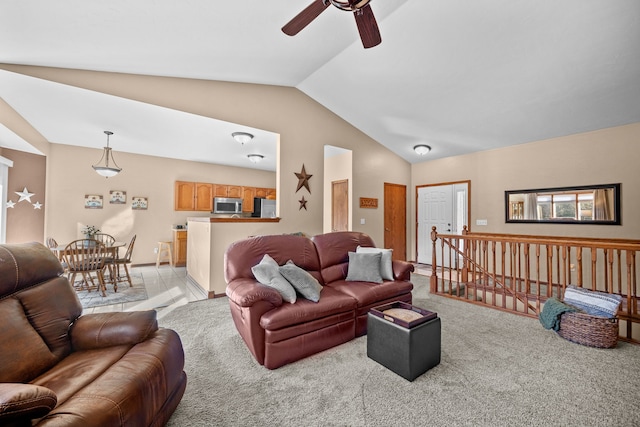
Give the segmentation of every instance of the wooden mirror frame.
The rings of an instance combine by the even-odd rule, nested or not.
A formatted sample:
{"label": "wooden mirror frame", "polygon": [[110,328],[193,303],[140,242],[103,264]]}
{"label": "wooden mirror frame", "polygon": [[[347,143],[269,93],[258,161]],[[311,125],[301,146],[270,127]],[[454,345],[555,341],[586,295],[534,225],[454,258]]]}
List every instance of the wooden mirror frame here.
{"label": "wooden mirror frame", "polygon": [[[509,190],[505,191],[505,223],[542,223],[575,224],[621,225],[621,183],[609,184],[551,188],[519,190]],[[571,193],[571,192],[582,193],[599,189],[608,189],[613,190],[611,204],[611,219],[586,219],[566,218],[528,219],[524,219],[524,202],[512,201],[514,196],[522,195],[523,200],[527,194],[535,193],[539,195],[551,195]]]}

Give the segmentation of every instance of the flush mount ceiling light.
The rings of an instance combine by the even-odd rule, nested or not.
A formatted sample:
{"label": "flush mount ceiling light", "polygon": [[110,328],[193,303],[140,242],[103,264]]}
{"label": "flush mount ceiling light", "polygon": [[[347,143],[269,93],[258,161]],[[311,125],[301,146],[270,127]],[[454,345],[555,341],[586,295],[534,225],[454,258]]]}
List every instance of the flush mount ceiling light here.
{"label": "flush mount ceiling light", "polygon": [[252,140],[254,136],[252,134],[244,132],[234,132],[233,134],[232,132],[232,137],[238,142],[242,144],[248,143]]}
{"label": "flush mount ceiling light", "polygon": [[413,148],[415,152],[419,155],[425,155],[430,152],[431,148],[430,146],[423,144],[418,144],[420,145],[415,145]]}
{"label": "flush mount ceiling light", "polygon": [[121,172],[122,168],[118,167],[113,157],[112,149],[109,146],[109,136],[114,134],[110,131],[103,131],[107,136],[107,145],[104,149],[103,155],[97,164],[93,165],[92,164],[92,168],[100,175],[106,178],[112,177],[116,175]]}
{"label": "flush mount ceiling light", "polygon": [[264,156],[259,154],[249,154],[247,156],[251,162],[256,163],[258,163],[263,160]]}

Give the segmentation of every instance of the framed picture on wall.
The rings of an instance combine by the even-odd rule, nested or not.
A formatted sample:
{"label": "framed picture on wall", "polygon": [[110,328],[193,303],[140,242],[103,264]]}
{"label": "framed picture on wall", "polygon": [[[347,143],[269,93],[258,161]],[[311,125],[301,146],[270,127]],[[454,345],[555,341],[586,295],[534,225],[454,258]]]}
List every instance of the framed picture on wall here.
{"label": "framed picture on wall", "polygon": [[125,191],[117,190],[111,190],[110,193],[110,198],[109,203],[112,204],[125,204],[126,202],[126,193]]}
{"label": "framed picture on wall", "polygon": [[103,207],[103,196],[101,195],[85,195],[85,200],[84,204],[86,209],[102,209]]}
{"label": "framed picture on wall", "polygon": [[132,209],[135,210],[146,210],[148,207],[148,202],[147,197],[132,197]]}

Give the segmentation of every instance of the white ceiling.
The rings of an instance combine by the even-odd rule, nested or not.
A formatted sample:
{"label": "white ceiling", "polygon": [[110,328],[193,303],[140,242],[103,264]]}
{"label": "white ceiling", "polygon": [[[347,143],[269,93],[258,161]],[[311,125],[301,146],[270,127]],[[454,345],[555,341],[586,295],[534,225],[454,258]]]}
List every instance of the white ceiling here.
{"label": "white ceiling", "polygon": [[[97,2],[82,0],[16,0],[0,2],[0,63],[19,64],[292,86],[302,91],[411,163],[539,140],[640,121],[640,0],[375,0],[371,2],[382,36],[383,44],[367,50],[362,47],[353,17],[331,6],[295,37],[285,36],[279,29],[312,1],[308,0],[183,1],[151,0]],[[0,70],[0,96],[51,142],[101,148],[105,143],[104,129],[114,131],[110,144],[116,153],[122,151],[249,167],[246,154],[255,151],[267,156],[260,168],[274,170],[277,134],[227,123],[12,73]],[[230,132],[244,130],[256,135],[251,147],[231,144]],[[0,126],[0,146],[15,146],[17,135]],[[426,157],[417,156],[411,147],[422,142],[434,148]]]}

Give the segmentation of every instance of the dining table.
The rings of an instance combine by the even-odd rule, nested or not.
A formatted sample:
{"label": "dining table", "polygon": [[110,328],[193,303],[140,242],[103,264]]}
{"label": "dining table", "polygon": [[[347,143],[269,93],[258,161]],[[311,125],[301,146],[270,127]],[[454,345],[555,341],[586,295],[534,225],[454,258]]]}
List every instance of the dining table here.
{"label": "dining table", "polygon": [[[109,244],[104,244],[106,251],[112,259],[117,259],[119,255],[119,249],[126,246],[127,242],[115,241]],[[51,249],[56,253],[59,260],[64,263],[68,244],[63,244]],[[104,276],[105,282],[114,285],[114,288],[117,288],[117,274],[113,273],[111,268],[106,268],[109,274]],[[86,279],[84,278],[73,286],[77,288],[83,288],[85,284],[90,290],[89,283],[86,283]]]}

